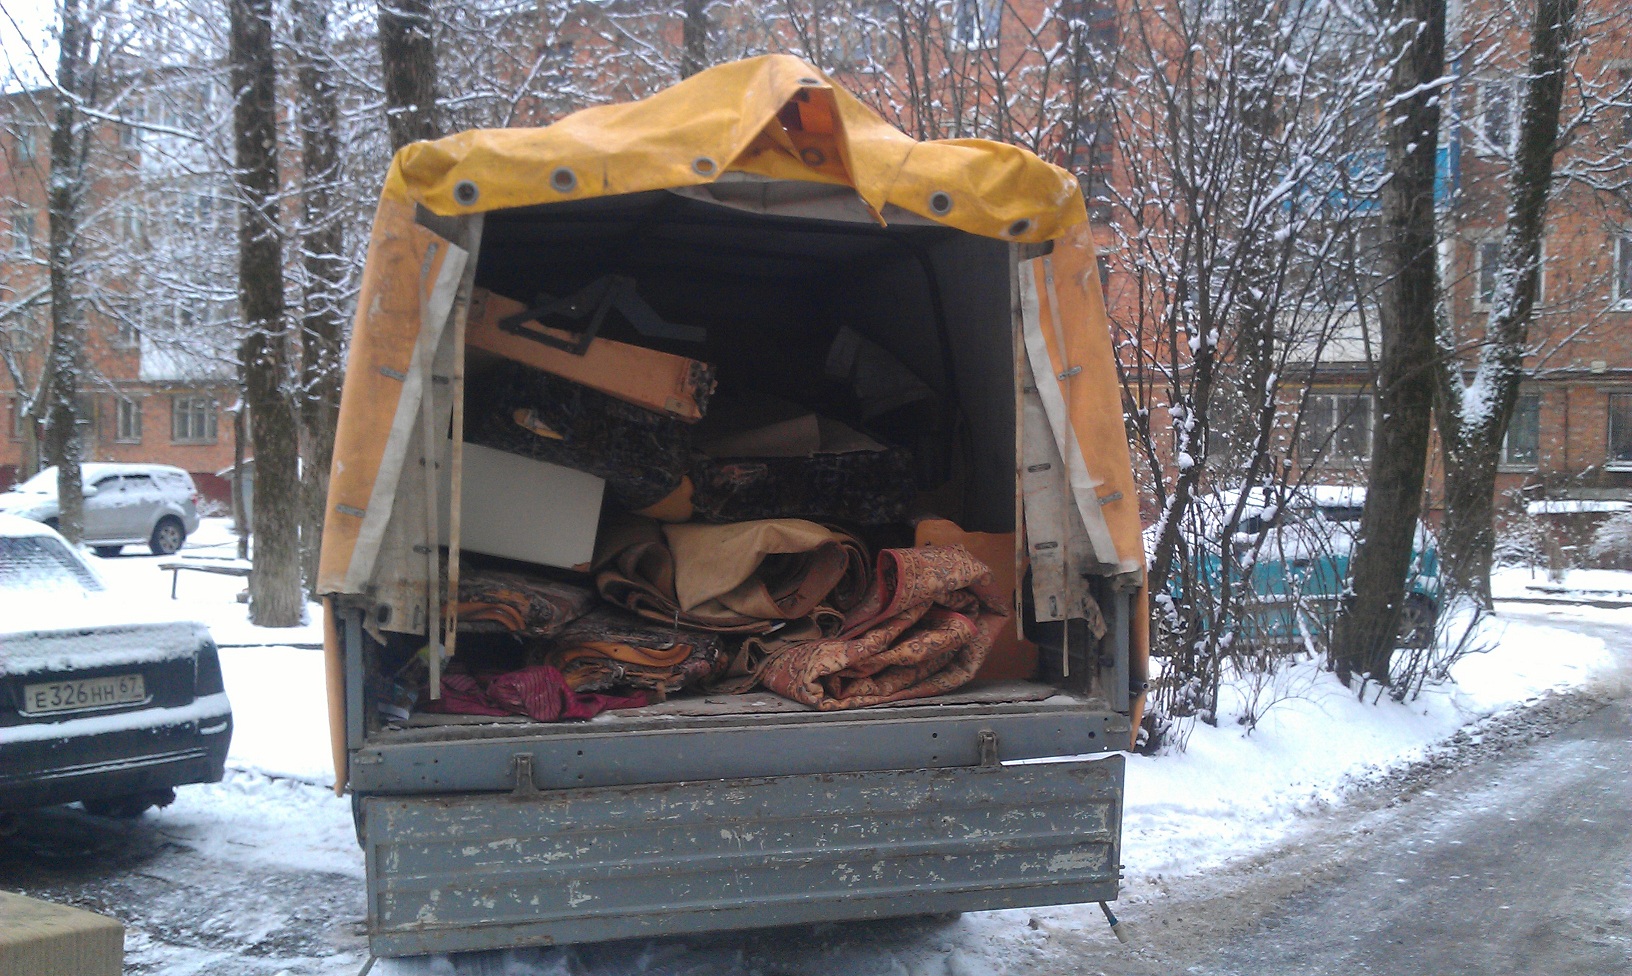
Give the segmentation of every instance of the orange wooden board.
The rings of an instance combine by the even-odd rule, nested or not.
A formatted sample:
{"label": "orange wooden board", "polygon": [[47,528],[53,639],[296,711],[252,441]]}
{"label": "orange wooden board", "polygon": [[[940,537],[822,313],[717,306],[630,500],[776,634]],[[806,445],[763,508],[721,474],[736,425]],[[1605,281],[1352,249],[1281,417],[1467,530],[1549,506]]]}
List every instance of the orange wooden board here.
{"label": "orange wooden board", "polygon": [[[692,423],[700,419],[713,383],[711,370],[697,360],[596,337],[581,356],[499,329],[499,321],[526,310],[524,304],[479,288],[474,291],[467,327],[467,346],[481,349],[581,384],[624,401]],[[573,340],[570,333],[533,323],[531,327],[567,341]]]}

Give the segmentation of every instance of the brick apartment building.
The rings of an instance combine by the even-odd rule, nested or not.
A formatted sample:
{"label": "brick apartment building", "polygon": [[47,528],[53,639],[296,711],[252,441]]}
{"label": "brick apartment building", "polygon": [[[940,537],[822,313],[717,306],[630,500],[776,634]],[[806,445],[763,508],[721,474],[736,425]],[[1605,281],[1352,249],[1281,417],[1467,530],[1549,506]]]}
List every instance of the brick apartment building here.
{"label": "brick apartment building", "polygon": [[[202,303],[185,289],[131,288],[142,262],[185,261],[155,245],[169,224],[197,240],[220,229],[212,222],[200,226],[197,213],[165,215],[155,209],[205,197],[176,194],[174,181],[164,180],[165,195],[145,192],[156,180],[141,137],[122,126],[103,125],[92,134],[97,174],[84,205],[85,299],[87,372],[81,383],[84,460],[167,463],[190,471],[204,496],[226,500],[226,483],[214,474],[233,463],[233,417],[225,411],[237,401],[235,374],[221,321],[229,312],[224,302]],[[50,225],[46,201],[50,131],[46,114],[30,92],[0,100],[0,307],[6,313],[0,321],[0,394],[5,414],[5,433],[0,438],[0,489],[11,485],[22,473],[42,466],[42,431],[26,413],[26,399],[18,390],[37,393],[50,338],[47,252]],[[202,326],[195,331],[184,327],[197,316]],[[149,330],[144,324],[162,321],[167,328]]]}
{"label": "brick apartment building", "polygon": [[[1574,134],[1557,158],[1557,172],[1573,176],[1556,182],[1544,240],[1541,290],[1521,390],[1505,443],[1498,477],[1499,509],[1545,513],[1617,510],[1632,502],[1632,202],[1623,186],[1632,174],[1632,107],[1627,104],[1632,75],[1632,40],[1624,30],[1605,29],[1601,10],[1587,3],[1581,21],[1596,32],[1575,68],[1589,89],[1610,96]],[[1521,75],[1528,39],[1519,28],[1492,33],[1485,19],[1492,5],[1482,0],[1461,7],[1459,45],[1493,52],[1487,65],[1457,65],[1442,131],[1439,264],[1447,293],[1443,308],[1464,348],[1476,349],[1489,315],[1508,201],[1505,158],[1517,135]],[[1305,440],[1330,439],[1351,449],[1336,453],[1322,480],[1358,480],[1370,448],[1373,407],[1368,389],[1370,362],[1340,354],[1318,364]],[[1443,469],[1437,446],[1431,448],[1428,483],[1430,516],[1443,507]],[[1579,177],[1589,168],[1600,184],[1621,184],[1620,190],[1597,189]],[[1579,116],[1584,106],[1567,94],[1564,117]]]}
{"label": "brick apartment building", "polygon": [[[1500,489],[1533,498],[1632,499],[1632,212],[1625,194],[1590,190],[1574,182],[1562,188],[1552,208],[1536,346],[1507,445]],[[159,461],[185,467],[212,494],[225,495],[212,473],[232,463],[232,423],[224,408],[237,400],[229,355],[203,355],[91,310],[88,358],[95,372],[86,382],[88,459]],[[1495,0],[1475,0],[1458,8],[1463,43],[1484,30],[1480,66],[1459,65],[1446,116],[1442,152],[1442,267],[1449,289],[1446,310],[1464,336],[1479,335],[1494,283],[1492,261],[1505,207],[1502,154],[1517,123],[1517,78],[1527,41],[1520,28],[1490,38],[1484,16]],[[1091,84],[1129,26],[1123,5],[1082,0],[955,0],[936,29],[946,34],[947,51],[987,51],[1018,72],[1048,40],[1055,86]],[[13,303],[43,280],[45,117],[14,96],[0,148],[0,308]],[[539,42],[555,51],[578,88],[623,100],[673,80],[651,74],[655,66],[616,56],[631,26],[678,51],[680,22],[671,9],[613,3],[587,6]],[[1304,411],[1304,443],[1329,443],[1318,481],[1362,480],[1373,422],[1368,341],[1336,342],[1319,361],[1305,364],[1315,383]],[[1107,222],[1118,219],[1103,189],[1127,176],[1108,128],[1075,114],[1033,134],[1033,148],[1077,173],[1100,231],[1102,270],[1113,319],[1135,314]],[[839,82],[860,91],[899,90],[903,53],[888,35],[892,18],[880,14],[871,27],[857,28],[867,17],[837,25],[820,45],[824,64]],[[1566,150],[1560,168],[1625,149],[1632,140],[1632,117],[1623,109],[1596,117]],[[1578,70],[1598,80],[1632,77],[1632,51],[1625,33],[1609,32],[1593,42]],[[726,4],[713,25],[722,49],[737,43],[776,47],[759,12]],[[27,440],[10,375],[0,375],[0,395],[8,400],[9,437],[0,438],[0,485],[18,471]],[[24,361],[36,363],[43,350],[45,308],[35,305],[30,329],[5,320],[5,335]],[[149,230],[163,221],[160,210],[193,217],[208,193],[147,197],[143,219]],[[140,173],[145,165],[142,142],[110,127],[101,140],[126,173]],[[232,316],[231,308],[200,309],[160,299],[143,313],[169,322]],[[964,118],[995,118],[989,92],[967,89]],[[913,132],[915,103],[895,96],[896,122]],[[546,122],[552,109],[541,104],[514,123]],[[629,17],[613,31],[601,23],[621,10]],[[877,4],[859,4],[843,17],[886,9]]]}

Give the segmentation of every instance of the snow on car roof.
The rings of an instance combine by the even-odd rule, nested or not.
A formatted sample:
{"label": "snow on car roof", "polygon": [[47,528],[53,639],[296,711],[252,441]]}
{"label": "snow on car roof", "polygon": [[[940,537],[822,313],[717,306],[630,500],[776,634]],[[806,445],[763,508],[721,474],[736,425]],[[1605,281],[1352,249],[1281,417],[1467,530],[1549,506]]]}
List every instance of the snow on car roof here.
{"label": "snow on car roof", "polygon": [[1302,490],[1311,497],[1316,505],[1323,507],[1361,507],[1365,504],[1366,488],[1362,486],[1315,485],[1310,485]]}
{"label": "snow on car roof", "polygon": [[55,536],[56,534],[52,529],[41,522],[10,514],[0,513],[0,537],[10,537],[19,538],[37,536]]}
{"label": "snow on car roof", "polygon": [[[159,474],[182,475],[191,480],[191,476],[183,469],[175,466],[154,463],[104,462],[86,462],[81,465],[81,482],[89,486],[96,480],[109,475],[124,474]],[[56,467],[52,466],[40,470],[32,477],[13,486],[12,490],[31,490],[25,486],[36,486],[32,490],[37,491],[48,484],[54,489]]]}

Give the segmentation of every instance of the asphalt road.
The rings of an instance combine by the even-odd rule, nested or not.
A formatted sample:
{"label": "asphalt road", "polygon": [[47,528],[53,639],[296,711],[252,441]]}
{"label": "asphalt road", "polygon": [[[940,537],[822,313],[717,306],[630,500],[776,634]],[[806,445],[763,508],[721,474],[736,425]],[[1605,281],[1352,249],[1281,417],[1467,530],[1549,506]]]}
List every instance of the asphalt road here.
{"label": "asphalt road", "polygon": [[0,839],[0,888],[113,916],[126,923],[126,975],[137,976],[199,973],[211,976],[284,976],[354,972],[367,949],[361,931],[365,901],[360,880],[300,870],[249,869],[212,860],[183,840],[168,835],[160,818],[123,821],[91,816],[68,806],[25,813],[15,834]]}
{"label": "asphalt road", "polygon": [[1177,883],[1163,898],[1123,907],[1122,915],[1137,937],[1120,951],[1106,940],[1085,941],[1073,955],[1081,973],[1223,976],[1318,976],[1322,974],[1397,976],[1632,975],[1632,650],[1632,636],[1625,627],[1507,607],[1508,614],[1601,637],[1619,657],[1622,669],[1593,693],[1552,698],[1455,742],[1456,754],[1410,771],[1335,813],[1309,820],[1290,842],[1225,871]]}
{"label": "asphalt road", "polygon": [[1461,771],[1351,850],[1331,879],[1266,913],[1257,929],[1233,939],[1201,972],[1261,976],[1276,974],[1531,974],[1601,976],[1632,973],[1632,747],[1632,708],[1623,699],[1521,752]]}

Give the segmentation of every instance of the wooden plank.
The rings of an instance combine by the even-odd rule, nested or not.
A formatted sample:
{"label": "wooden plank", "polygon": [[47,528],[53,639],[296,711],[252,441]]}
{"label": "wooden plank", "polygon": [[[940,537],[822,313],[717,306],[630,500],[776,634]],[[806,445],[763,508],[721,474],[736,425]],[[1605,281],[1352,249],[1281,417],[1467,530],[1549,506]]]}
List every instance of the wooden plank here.
{"label": "wooden plank", "polygon": [[[466,341],[468,345],[576,382],[629,403],[692,422],[700,420],[713,386],[712,369],[696,360],[602,338],[594,338],[582,356],[504,331],[498,326],[501,320],[527,310],[521,303],[477,287],[473,292]],[[549,335],[571,341],[570,333],[533,324]]]}
{"label": "wooden plank", "polygon": [[36,900],[0,890],[0,974],[26,974],[30,976],[119,976],[123,967],[124,926],[119,921],[75,908]]}

